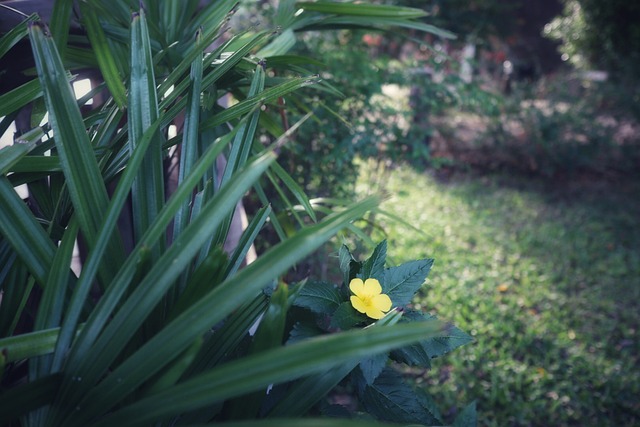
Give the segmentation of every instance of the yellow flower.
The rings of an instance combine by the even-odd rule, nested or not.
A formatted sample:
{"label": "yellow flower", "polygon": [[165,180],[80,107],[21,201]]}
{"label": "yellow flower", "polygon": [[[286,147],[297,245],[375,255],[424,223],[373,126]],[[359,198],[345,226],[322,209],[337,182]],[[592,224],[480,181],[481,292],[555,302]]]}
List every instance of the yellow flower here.
{"label": "yellow flower", "polygon": [[350,298],[352,306],[358,311],[365,314],[369,317],[375,319],[380,319],[384,317],[385,313],[391,309],[392,303],[388,295],[382,293],[382,289],[378,280],[370,278],[363,282],[363,279],[355,278],[350,281],[349,287],[353,294]]}

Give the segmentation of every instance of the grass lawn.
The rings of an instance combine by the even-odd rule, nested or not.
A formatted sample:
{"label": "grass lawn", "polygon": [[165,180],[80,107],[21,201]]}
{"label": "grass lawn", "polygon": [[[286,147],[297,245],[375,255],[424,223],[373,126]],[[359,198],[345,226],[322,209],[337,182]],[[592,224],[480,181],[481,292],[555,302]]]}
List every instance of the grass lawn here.
{"label": "grass lawn", "polygon": [[457,409],[477,399],[480,425],[495,426],[606,426],[640,425],[640,337],[639,326],[640,300],[640,183],[603,184],[594,180],[561,184],[500,175],[484,176],[461,174],[443,180],[405,166],[383,172],[370,166],[360,181],[358,192],[387,191],[391,196],[382,207],[401,217],[421,232],[381,216],[376,218],[385,231],[374,233],[374,240],[388,239],[390,257],[397,263],[430,256],[437,260],[417,305],[470,333],[476,341],[438,360],[430,372],[416,374],[416,379],[431,391],[446,416],[452,418]]}

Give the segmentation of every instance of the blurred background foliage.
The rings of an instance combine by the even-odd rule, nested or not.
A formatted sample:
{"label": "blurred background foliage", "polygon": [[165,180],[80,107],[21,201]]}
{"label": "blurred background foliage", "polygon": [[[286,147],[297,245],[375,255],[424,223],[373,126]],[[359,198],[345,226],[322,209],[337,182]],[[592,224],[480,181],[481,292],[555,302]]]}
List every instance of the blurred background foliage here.
{"label": "blurred background foliage", "polygon": [[[318,63],[305,65],[342,93],[339,99],[329,92],[313,93],[316,116],[297,138],[304,143],[291,145],[283,153],[297,181],[315,195],[342,197],[352,193],[357,173],[353,160],[356,156],[406,161],[422,167],[478,167],[551,177],[568,173],[622,174],[635,173],[640,158],[636,123],[639,116],[640,95],[636,69],[639,63],[634,47],[640,27],[634,19],[638,5],[624,2],[546,0],[541,2],[481,0],[434,1],[427,4],[416,0],[378,2],[422,8],[429,13],[429,22],[456,33],[456,39],[443,39],[431,34],[364,31],[356,27],[333,34],[307,34],[298,38],[293,51],[311,55]],[[263,2],[261,8],[269,10],[270,2]]]}

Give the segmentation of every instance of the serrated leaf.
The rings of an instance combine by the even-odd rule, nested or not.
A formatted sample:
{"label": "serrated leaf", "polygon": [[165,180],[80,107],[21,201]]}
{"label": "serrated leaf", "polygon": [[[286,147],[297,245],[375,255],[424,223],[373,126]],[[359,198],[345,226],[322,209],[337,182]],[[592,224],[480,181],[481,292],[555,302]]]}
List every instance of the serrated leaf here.
{"label": "serrated leaf", "polygon": [[336,309],[334,313],[331,321],[331,325],[340,329],[344,330],[349,329],[358,324],[364,322],[367,318],[362,314],[356,311],[352,306],[350,302],[344,302]]}
{"label": "serrated leaf", "polygon": [[384,265],[386,261],[387,249],[387,241],[385,239],[377,245],[372,254],[371,257],[364,262],[362,268],[362,279],[375,278],[382,282],[385,278],[385,274]]}
{"label": "serrated leaf", "polygon": [[[449,324],[442,332],[439,336],[435,336],[415,344],[421,346],[428,355],[430,359],[441,356],[459,347],[472,341],[472,337],[453,325]],[[422,322],[437,321],[436,317],[413,310],[405,310],[402,322]]]}
{"label": "serrated leaf", "polygon": [[438,414],[434,414],[424,407],[415,392],[410,386],[403,382],[400,375],[396,372],[390,369],[385,369],[372,385],[365,388],[362,398],[363,405],[370,414],[383,421],[391,421],[399,423],[416,423],[428,425],[436,425],[443,423],[438,418]]}
{"label": "serrated leaf", "polygon": [[338,291],[332,283],[316,281],[307,283],[302,289],[294,302],[295,306],[306,308],[316,313],[325,314],[331,314],[336,311],[336,310],[343,301]]}
{"label": "serrated leaf", "polygon": [[391,353],[391,358],[397,362],[404,363],[410,366],[419,366],[427,368],[431,366],[430,360],[431,358],[422,345],[418,344],[415,344],[396,350]]}
{"label": "serrated leaf", "polygon": [[419,402],[422,406],[424,408],[442,423],[442,416],[433,398],[425,389],[420,387],[415,387],[414,391]]}
{"label": "serrated leaf", "polygon": [[286,343],[288,345],[295,343],[317,336],[321,335],[324,333],[321,329],[316,326],[312,324],[300,322],[296,322],[293,327],[289,334],[289,338]]}
{"label": "serrated leaf", "polygon": [[384,273],[384,278],[381,282],[383,287],[383,292],[389,295],[392,301],[394,306],[403,306],[409,303],[412,299],[416,292],[420,289],[429,273],[434,261],[433,259],[424,259],[405,263],[399,266],[386,269]]}
{"label": "serrated leaf", "polygon": [[433,358],[438,357],[450,352],[456,348],[473,341],[472,337],[455,326],[449,324],[442,336],[434,337],[421,342],[422,345],[432,359]]}
{"label": "serrated leaf", "polygon": [[362,360],[359,364],[359,368],[364,378],[367,385],[372,385],[385,368],[388,360],[388,356],[385,352]]}
{"label": "serrated leaf", "polygon": [[344,285],[348,285],[351,279],[357,276],[357,275],[361,270],[363,264],[354,259],[351,253],[346,245],[342,245],[339,251],[339,255],[340,269],[343,274]]}

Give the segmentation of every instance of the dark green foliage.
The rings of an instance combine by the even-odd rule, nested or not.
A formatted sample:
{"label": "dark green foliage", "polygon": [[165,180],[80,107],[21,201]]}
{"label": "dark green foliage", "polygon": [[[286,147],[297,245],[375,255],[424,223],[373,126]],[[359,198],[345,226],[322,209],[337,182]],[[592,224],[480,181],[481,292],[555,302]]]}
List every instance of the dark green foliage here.
{"label": "dark green foliage", "polygon": [[295,305],[301,307],[308,309],[316,313],[330,313],[335,311],[341,303],[342,299],[338,290],[338,289],[331,284],[326,282],[318,282],[312,281],[304,285],[295,300]]}
{"label": "dark green foliage", "polygon": [[562,42],[561,49],[567,54],[569,59],[581,65],[609,71],[617,79],[630,80],[637,85],[637,75],[640,70],[640,3],[621,0],[608,1],[594,0],[565,0],[565,9],[563,15],[555,19],[545,30],[548,35]]}
{"label": "dark green foliage", "polygon": [[380,374],[373,383],[365,386],[362,395],[363,404],[367,411],[381,420],[389,421],[394,420],[405,423],[414,423],[428,425],[442,425],[439,412],[435,411],[430,398],[421,393],[417,393],[412,387],[402,381],[397,372],[387,369]]}
{"label": "dark green foliage", "polygon": [[[371,256],[361,263],[354,260],[347,247],[343,245],[339,251],[340,263],[344,276],[350,280],[355,277],[367,279],[377,274],[380,279],[382,288],[392,299],[392,309],[386,316],[376,322],[354,309],[349,299],[348,280],[338,286],[322,282],[306,283],[293,304],[304,309],[313,316],[303,316],[294,310],[290,313],[293,325],[290,334],[289,342],[297,342],[306,336],[315,336],[320,332],[329,333],[361,327],[372,328],[388,323],[410,323],[439,324],[434,316],[425,315],[411,308],[410,302],[420,290],[433,263],[431,259],[406,263],[398,266],[384,269],[388,244],[384,241],[376,246]],[[433,336],[390,352],[366,357],[345,366],[339,375],[324,374],[318,377],[310,377],[306,387],[311,387],[317,381],[324,385],[317,390],[325,392],[348,378],[353,384],[359,408],[380,420],[428,424],[441,423],[441,417],[431,397],[423,390],[414,388],[403,376],[401,367],[405,365],[424,369],[430,367],[431,360],[470,342],[471,337],[452,325],[444,325],[441,331]],[[308,392],[304,399],[309,408],[322,401],[320,392],[314,399]],[[302,387],[298,381],[293,387]],[[351,272],[345,271],[350,266]]]}

